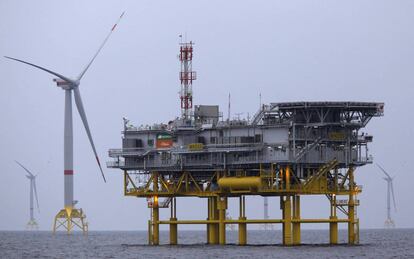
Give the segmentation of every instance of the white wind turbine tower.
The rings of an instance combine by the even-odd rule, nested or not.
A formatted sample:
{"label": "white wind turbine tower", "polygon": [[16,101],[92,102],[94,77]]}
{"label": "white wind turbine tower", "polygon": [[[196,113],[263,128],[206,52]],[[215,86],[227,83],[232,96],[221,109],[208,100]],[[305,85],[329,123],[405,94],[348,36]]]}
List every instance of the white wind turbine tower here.
{"label": "white wind turbine tower", "polygon": [[391,177],[381,166],[377,164],[377,165],[380,169],[385,175],[386,177],[382,178],[387,182],[387,218],[384,224],[385,227],[388,228],[393,228],[395,227],[395,223],[391,216],[391,194],[395,212],[396,210],[396,205],[395,198],[394,194],[393,181],[395,177]]}
{"label": "white wind turbine tower", "polygon": [[72,113],[72,92],[73,92],[76,105],[78,111],[86,131],[90,143],[104,181],[106,182],[103,172],[96,150],[89,127],[86,115],[79,90],[80,81],[87,71],[109,38],[124,14],[122,13],[101,45],[95,54],[82,72],[74,79],[62,75],[58,73],[34,64],[18,59],[10,57],[5,57],[34,67],[58,77],[52,80],[65,91],[64,133],[64,208],[56,215],[53,232],[60,227],[62,227],[66,229],[69,234],[76,225],[85,233],[87,232],[87,224],[85,220],[85,215],[81,209],[76,209],[75,205],[73,189],[73,178],[74,174],[73,165],[73,136]]}
{"label": "white wind turbine tower", "polygon": [[37,175],[35,175],[26,168],[20,163],[18,161],[14,161],[21,167],[29,174],[25,176],[30,180],[30,219],[28,223],[27,224],[27,229],[32,230],[37,230],[38,228],[38,224],[35,218],[34,217],[34,197],[36,198],[36,202],[38,210],[40,210],[39,208],[38,195],[37,196],[36,179]]}
{"label": "white wind turbine tower", "polygon": [[[264,203],[263,204],[263,215],[265,220],[268,220],[269,218],[269,211],[268,209],[269,205],[268,198],[269,197],[265,196],[263,198]],[[272,224],[264,223],[261,227],[265,230],[273,230],[273,226]]]}

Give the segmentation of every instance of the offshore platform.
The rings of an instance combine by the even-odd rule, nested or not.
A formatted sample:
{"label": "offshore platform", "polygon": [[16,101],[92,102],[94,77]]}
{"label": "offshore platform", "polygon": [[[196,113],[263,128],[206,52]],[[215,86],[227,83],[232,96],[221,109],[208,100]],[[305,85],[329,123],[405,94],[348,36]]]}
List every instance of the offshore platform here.
{"label": "offshore platform", "polygon": [[[264,104],[250,120],[224,118],[217,105],[193,105],[192,98],[192,84],[197,74],[192,70],[193,42],[180,43],[179,59],[181,63],[180,82],[181,117],[164,124],[135,127],[125,118],[121,149],[109,149],[109,156],[113,158],[106,166],[122,169],[124,177],[124,195],[146,198],[152,214],[148,222],[148,240],[151,245],[159,245],[159,224],[169,224],[169,244],[177,244],[178,224],[206,224],[206,243],[211,244],[226,244],[226,225],[238,224],[238,245],[247,245],[247,224],[282,224],[283,245],[299,245],[301,241],[301,225],[307,223],[325,223],[329,225],[330,244],[338,244],[338,223],[348,224],[348,244],[357,244],[359,240],[359,220],[357,216],[358,195],[363,188],[355,182],[355,171],[357,167],[372,163],[372,157],[368,152],[368,145],[374,137],[361,131],[373,117],[383,116],[384,103],[366,102],[289,102]],[[246,195],[279,196],[282,219],[247,219],[245,199]],[[206,219],[196,220],[178,220],[176,214],[176,197],[197,197],[207,199]],[[301,199],[302,195],[320,195],[327,198],[330,214],[325,218],[301,218]],[[239,198],[239,216],[236,220],[226,217],[228,198]],[[159,219],[159,208],[171,208],[170,219]]]}

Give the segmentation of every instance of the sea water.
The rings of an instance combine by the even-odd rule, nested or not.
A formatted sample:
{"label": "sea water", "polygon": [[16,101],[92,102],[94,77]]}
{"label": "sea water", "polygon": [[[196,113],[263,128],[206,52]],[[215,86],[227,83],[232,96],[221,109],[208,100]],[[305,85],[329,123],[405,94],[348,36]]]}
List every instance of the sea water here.
{"label": "sea water", "polygon": [[169,235],[167,231],[160,231],[160,246],[147,246],[147,233],[143,231],[104,231],[90,232],[85,236],[78,232],[68,235],[62,232],[52,236],[52,232],[40,231],[33,232],[25,231],[18,232],[6,231],[0,231],[0,258],[154,258],[243,258],[303,258],[307,259],[316,258],[414,258],[414,229],[380,229],[376,230],[360,230],[360,245],[347,246],[347,230],[339,230],[339,239],[340,245],[329,245],[329,232],[325,230],[302,230],[301,235],[303,246],[285,247],[281,245],[281,231],[273,230],[262,231],[256,230],[248,230],[248,246],[237,246],[237,240],[238,236],[237,231],[227,231],[227,245],[206,245],[206,231],[179,231],[178,238],[179,245],[173,246],[168,245],[168,239]]}

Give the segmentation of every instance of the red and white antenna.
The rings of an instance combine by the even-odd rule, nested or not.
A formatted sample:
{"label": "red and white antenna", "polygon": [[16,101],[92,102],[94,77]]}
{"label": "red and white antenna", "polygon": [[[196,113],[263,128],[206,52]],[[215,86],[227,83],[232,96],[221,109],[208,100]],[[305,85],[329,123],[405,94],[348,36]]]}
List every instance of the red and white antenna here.
{"label": "red and white antenna", "polygon": [[[179,57],[181,64],[180,78],[181,86],[180,97],[181,103],[181,107],[182,119],[186,120],[190,119],[191,114],[190,113],[193,106],[192,93],[192,84],[193,80],[196,80],[196,72],[192,70],[193,47],[194,43],[190,42],[180,43],[180,52]],[[182,38],[181,34],[179,38]]]}

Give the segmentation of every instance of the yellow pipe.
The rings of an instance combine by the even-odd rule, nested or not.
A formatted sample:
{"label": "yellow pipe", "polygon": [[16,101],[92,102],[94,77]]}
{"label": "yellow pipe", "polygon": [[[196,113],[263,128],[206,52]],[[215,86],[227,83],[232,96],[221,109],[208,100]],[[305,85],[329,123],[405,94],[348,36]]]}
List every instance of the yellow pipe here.
{"label": "yellow pipe", "polygon": [[307,223],[329,223],[333,222],[342,223],[347,223],[350,221],[347,219],[302,219],[298,220],[292,219],[291,222],[296,223],[294,222]]}
{"label": "yellow pipe", "polygon": [[[282,223],[285,221],[282,219],[247,219],[245,220],[233,219],[231,220],[224,220],[223,222],[226,224],[237,224],[241,223],[252,224],[264,224],[266,223],[271,224]],[[192,225],[201,224],[207,224],[216,225],[220,222],[217,218],[217,220],[181,220],[173,221],[167,220],[159,221],[159,224],[188,224]],[[321,219],[309,219],[311,220],[306,219],[302,219],[295,222],[308,223],[327,223],[332,222],[328,219],[325,220]],[[338,222],[348,222],[348,220],[346,219],[342,219],[344,220],[339,219]],[[292,220],[290,221],[294,221],[296,220]]]}
{"label": "yellow pipe", "polygon": [[261,178],[256,176],[252,177],[251,176],[249,177],[224,177],[219,179],[218,182],[219,187],[224,188],[238,189],[242,189],[259,188],[261,185]]}
{"label": "yellow pipe", "polygon": [[[243,220],[237,219],[233,219],[231,220],[224,220],[223,222],[226,224],[237,224],[241,223],[252,224],[266,224],[264,223],[272,224],[283,223],[286,221],[282,219],[249,219]],[[219,223],[221,221],[217,220],[179,220],[175,221],[167,220],[163,220],[165,221],[160,221],[157,223],[162,224],[210,224],[214,225]],[[333,222],[342,223],[347,223],[350,221],[347,219],[341,219],[335,218],[337,219],[328,218],[330,219],[293,219],[289,220],[290,222],[295,223],[329,223]]]}

